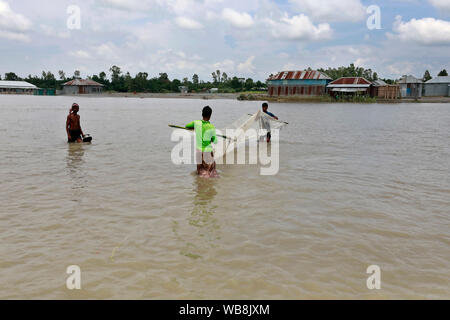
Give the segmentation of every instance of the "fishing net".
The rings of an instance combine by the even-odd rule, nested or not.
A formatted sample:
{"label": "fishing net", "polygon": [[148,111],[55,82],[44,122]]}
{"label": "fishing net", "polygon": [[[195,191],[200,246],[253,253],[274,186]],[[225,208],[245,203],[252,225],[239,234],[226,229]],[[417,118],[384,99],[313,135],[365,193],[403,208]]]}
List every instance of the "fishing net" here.
{"label": "fishing net", "polygon": [[225,135],[227,139],[219,139],[219,143],[215,147],[215,158],[218,159],[222,158],[227,154],[234,151],[238,148],[245,146],[249,141],[256,143],[262,138],[267,136],[267,133],[276,130],[282,129],[287,123],[279,121],[260,111],[253,115],[247,115],[240,118],[224,129],[220,130],[221,134]]}

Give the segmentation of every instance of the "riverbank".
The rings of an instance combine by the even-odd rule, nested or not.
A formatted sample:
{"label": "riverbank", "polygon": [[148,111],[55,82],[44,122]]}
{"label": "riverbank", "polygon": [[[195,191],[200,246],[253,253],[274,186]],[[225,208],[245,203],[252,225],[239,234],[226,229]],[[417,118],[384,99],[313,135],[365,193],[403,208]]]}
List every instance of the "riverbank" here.
{"label": "riverbank", "polygon": [[264,101],[276,103],[312,104],[327,103],[325,104],[336,103],[386,103],[390,104],[411,103],[450,103],[450,97],[423,97],[420,99],[399,99],[395,100],[377,99],[368,98],[367,100],[355,101],[337,101],[328,96],[282,96],[272,97],[265,94],[243,93],[189,93],[185,94],[181,93],[129,93],[107,92],[102,94],[74,95],[74,97],[99,98],[129,98],[152,99],[185,99],[208,100],[230,100],[253,101]]}
{"label": "riverbank", "polygon": [[[246,101],[264,101],[278,103],[350,103],[347,101],[338,102],[328,96],[299,96],[277,97],[271,97],[266,94],[242,93],[189,93],[185,94],[181,93],[103,93],[105,94],[95,96],[106,97],[132,97],[146,99],[150,98],[171,99],[192,99],[215,100],[237,100],[235,99]],[[367,101],[364,103],[450,103],[450,97],[423,97],[419,100],[413,99],[402,99],[392,100],[380,99]]]}

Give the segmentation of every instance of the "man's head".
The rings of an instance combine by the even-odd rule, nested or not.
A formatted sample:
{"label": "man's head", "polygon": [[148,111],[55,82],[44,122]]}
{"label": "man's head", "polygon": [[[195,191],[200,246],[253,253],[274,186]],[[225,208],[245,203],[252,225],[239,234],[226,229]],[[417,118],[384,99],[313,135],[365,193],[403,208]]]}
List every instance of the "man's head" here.
{"label": "man's head", "polygon": [[79,112],[79,105],[75,103],[72,105],[72,112],[76,114]]}
{"label": "man's head", "polygon": [[202,114],[203,118],[205,121],[209,121],[211,119],[212,113],[212,109],[208,106],[206,106],[203,110]]}
{"label": "man's head", "polygon": [[262,108],[264,112],[267,112],[269,107],[268,103],[263,103]]}

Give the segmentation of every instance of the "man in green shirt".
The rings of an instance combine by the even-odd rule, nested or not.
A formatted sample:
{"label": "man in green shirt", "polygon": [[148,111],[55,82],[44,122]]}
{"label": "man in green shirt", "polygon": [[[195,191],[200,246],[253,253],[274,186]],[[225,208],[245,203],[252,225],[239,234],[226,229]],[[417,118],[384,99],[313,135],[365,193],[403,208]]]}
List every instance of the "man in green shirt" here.
{"label": "man in green shirt", "polygon": [[212,109],[208,106],[204,108],[202,113],[203,119],[202,121],[198,120],[188,124],[186,128],[190,129],[194,129],[196,138],[196,146],[197,168],[197,172],[199,176],[206,177],[217,177],[218,175],[216,169],[216,163],[214,159],[214,152],[213,148],[212,143],[217,144],[216,128],[210,122],[212,114]]}

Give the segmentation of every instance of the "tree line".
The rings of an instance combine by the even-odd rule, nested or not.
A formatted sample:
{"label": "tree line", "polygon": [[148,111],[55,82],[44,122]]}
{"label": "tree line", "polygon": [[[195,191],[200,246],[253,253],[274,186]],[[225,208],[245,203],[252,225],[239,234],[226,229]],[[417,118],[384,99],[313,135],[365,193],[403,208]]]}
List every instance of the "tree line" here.
{"label": "tree line", "polygon": [[[109,69],[110,77],[105,72],[101,72],[97,75],[89,76],[88,78],[105,86],[105,91],[151,93],[163,93],[180,92],[180,88],[185,87],[188,92],[199,93],[205,92],[216,87],[220,93],[236,93],[246,91],[263,91],[267,90],[267,83],[247,78],[229,77],[226,73],[219,70],[212,73],[211,81],[202,81],[196,73],[191,78],[177,79],[170,80],[167,73],[161,73],[157,76],[152,77],[146,72],[140,72],[133,76],[128,72],[124,73],[119,66],[113,66]],[[57,77],[49,71],[43,71],[40,77],[30,75],[26,78],[20,78],[17,74],[10,72],[5,74],[4,80],[15,81],[26,81],[40,88],[56,89],[58,90],[62,89],[63,84],[74,79],[80,79],[81,72],[76,70],[72,76],[67,77],[65,72],[60,70]],[[371,81],[382,80],[389,84],[393,84],[397,81],[393,79],[383,79],[379,78],[378,74],[371,69],[367,69],[350,64],[348,67],[330,68],[326,69],[321,68],[317,70],[324,73],[334,80],[343,77],[363,77]],[[423,81],[427,81],[433,79],[428,69],[423,76]],[[437,76],[448,76],[448,72],[444,69]],[[308,70],[313,71],[309,67]]]}
{"label": "tree line", "polygon": [[[170,80],[167,73],[159,73],[158,76],[152,77],[146,72],[140,72],[133,76],[128,72],[124,73],[119,66],[112,66],[109,71],[110,75],[109,78],[106,72],[101,72],[97,75],[90,76],[87,78],[104,85],[104,91],[151,93],[163,93],[180,92],[181,87],[185,87],[189,92],[205,92],[214,88],[223,93],[233,93],[247,91],[265,91],[267,87],[266,83],[248,78],[228,77],[228,75],[218,70],[212,73],[212,81],[202,81],[198,75],[194,74],[191,79],[187,78]],[[57,77],[49,71],[43,71],[40,77],[30,75],[26,78],[21,78],[16,74],[12,72],[6,73],[4,80],[15,81],[25,81],[35,85],[41,88],[56,89],[60,90],[66,82],[76,79],[81,79],[80,75],[80,71],[75,71],[72,77],[67,77],[64,71],[60,70]]]}

